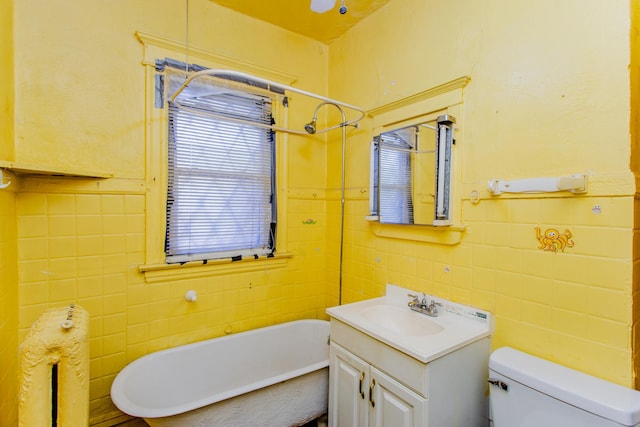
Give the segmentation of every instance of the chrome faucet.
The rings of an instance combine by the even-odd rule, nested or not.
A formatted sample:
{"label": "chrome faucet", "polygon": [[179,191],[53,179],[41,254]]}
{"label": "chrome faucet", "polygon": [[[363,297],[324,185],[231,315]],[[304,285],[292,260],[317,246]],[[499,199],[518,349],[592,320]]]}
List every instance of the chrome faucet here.
{"label": "chrome faucet", "polygon": [[408,304],[409,308],[414,311],[433,317],[437,317],[439,315],[438,306],[442,306],[442,304],[433,300],[429,303],[427,303],[425,293],[422,294],[422,298],[420,301],[418,296],[413,294],[408,294],[409,297],[413,298]]}

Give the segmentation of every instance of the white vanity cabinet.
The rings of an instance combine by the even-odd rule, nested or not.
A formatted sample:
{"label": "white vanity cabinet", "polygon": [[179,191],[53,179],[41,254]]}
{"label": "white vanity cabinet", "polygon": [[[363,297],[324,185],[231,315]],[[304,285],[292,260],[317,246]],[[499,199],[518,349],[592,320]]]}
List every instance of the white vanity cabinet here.
{"label": "white vanity cabinet", "polygon": [[[486,383],[490,346],[488,337],[484,337],[427,362],[421,361],[333,317],[331,321],[330,350],[329,418],[329,427],[486,427],[488,420],[488,400],[486,396]],[[428,339],[423,336],[415,339]]]}
{"label": "white vanity cabinet", "polygon": [[370,426],[383,427],[415,427],[424,426],[426,420],[427,400],[337,344],[332,343],[330,350],[330,366],[331,378],[329,394],[329,426],[343,426],[366,427]]}

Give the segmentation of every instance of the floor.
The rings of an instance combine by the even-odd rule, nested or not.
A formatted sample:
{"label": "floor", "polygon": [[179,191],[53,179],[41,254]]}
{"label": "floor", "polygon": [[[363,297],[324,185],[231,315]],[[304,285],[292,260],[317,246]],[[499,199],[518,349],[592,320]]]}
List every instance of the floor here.
{"label": "floor", "polygon": [[137,418],[118,424],[112,427],[148,427],[148,424],[144,422],[145,421],[139,418]]}
{"label": "floor", "polygon": [[[141,418],[136,418],[117,425],[113,427],[149,427]],[[326,426],[326,417],[321,417],[320,422],[318,420],[314,420],[300,427],[319,427]],[[282,427],[280,426],[272,426],[275,427]]]}

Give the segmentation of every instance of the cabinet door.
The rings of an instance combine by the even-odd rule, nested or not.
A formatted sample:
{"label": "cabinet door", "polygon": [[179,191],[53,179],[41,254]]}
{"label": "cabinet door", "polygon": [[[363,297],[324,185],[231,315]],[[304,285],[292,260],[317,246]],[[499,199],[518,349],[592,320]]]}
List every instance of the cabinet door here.
{"label": "cabinet door", "polygon": [[369,385],[372,393],[370,399],[372,427],[427,427],[427,400],[380,371],[373,367],[370,367],[370,371],[371,377]]}
{"label": "cabinet door", "polygon": [[335,344],[331,342],[330,351],[330,376],[329,399],[329,413],[328,417],[329,427],[368,427],[368,393],[369,365],[354,355]]}

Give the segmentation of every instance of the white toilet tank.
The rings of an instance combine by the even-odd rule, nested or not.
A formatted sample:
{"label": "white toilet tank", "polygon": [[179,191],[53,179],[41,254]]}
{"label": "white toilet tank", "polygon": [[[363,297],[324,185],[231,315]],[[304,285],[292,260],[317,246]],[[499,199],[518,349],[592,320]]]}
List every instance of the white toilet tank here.
{"label": "white toilet tank", "polygon": [[599,427],[640,426],[640,392],[614,384],[507,347],[503,347],[493,352],[490,357],[490,400],[493,423],[493,427]]}

